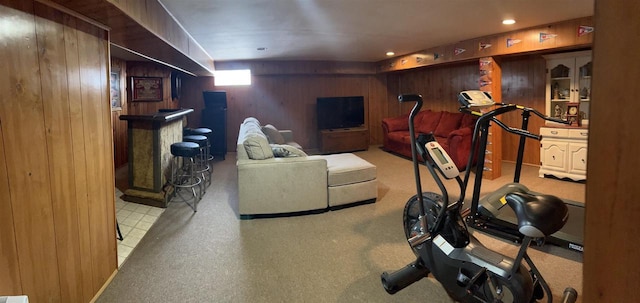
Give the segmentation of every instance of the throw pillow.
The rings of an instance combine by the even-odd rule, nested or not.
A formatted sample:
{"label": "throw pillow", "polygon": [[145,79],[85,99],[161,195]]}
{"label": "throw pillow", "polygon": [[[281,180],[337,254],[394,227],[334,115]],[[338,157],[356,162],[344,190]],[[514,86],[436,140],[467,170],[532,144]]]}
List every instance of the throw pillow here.
{"label": "throw pillow", "polygon": [[284,144],[285,140],[281,133],[272,125],[268,124],[264,126],[263,125],[262,130],[267,137],[269,141],[270,144]]}
{"label": "throw pillow", "polygon": [[243,143],[246,151],[250,159],[258,160],[262,160],[266,159],[273,158],[273,153],[266,137],[262,134],[250,133],[252,134],[247,134]]}
{"label": "throw pillow", "polygon": [[274,156],[277,157],[306,157],[307,155],[305,152],[297,148],[290,145],[284,144],[270,144]]}

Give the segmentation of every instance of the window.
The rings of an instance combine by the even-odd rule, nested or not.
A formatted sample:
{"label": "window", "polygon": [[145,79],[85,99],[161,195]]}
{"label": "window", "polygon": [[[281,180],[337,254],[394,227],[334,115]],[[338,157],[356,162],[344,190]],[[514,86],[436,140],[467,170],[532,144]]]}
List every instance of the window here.
{"label": "window", "polygon": [[214,85],[217,86],[248,85],[251,85],[251,72],[248,68],[243,70],[219,70],[214,72]]}

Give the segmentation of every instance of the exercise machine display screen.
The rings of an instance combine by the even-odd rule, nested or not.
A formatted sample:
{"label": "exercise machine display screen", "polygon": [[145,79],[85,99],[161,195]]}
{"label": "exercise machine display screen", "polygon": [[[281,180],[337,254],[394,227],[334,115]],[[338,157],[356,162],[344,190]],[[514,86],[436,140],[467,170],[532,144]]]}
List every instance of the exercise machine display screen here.
{"label": "exercise machine display screen", "polygon": [[445,164],[449,163],[443,154],[441,149],[437,148],[432,148],[433,154],[435,154],[436,158],[440,161],[441,164]]}
{"label": "exercise machine display screen", "polygon": [[446,151],[442,147],[440,144],[435,141],[425,143],[425,150],[429,153],[430,157],[433,161],[436,166],[444,176],[445,178],[450,179],[454,178],[460,174],[459,170],[458,170],[453,161]]}

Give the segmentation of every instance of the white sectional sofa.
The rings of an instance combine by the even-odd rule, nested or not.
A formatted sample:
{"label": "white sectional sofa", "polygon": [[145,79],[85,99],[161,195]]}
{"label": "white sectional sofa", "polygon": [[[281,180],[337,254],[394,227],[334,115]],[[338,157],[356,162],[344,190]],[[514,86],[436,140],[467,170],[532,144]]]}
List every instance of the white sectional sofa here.
{"label": "white sectional sofa", "polygon": [[374,202],[377,198],[377,189],[376,166],[350,153],[327,155],[307,155],[296,142],[292,141],[292,133],[288,131],[280,131],[269,125],[263,127],[257,119],[249,117],[241,124],[237,144],[237,155],[239,216],[243,218],[267,217],[321,212],[348,206]]}

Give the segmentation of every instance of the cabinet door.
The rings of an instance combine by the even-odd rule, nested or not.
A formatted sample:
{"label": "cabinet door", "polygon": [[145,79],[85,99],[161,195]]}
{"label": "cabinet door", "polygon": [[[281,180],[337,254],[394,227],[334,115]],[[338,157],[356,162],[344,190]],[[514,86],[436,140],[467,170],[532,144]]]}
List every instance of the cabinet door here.
{"label": "cabinet door", "polygon": [[587,143],[570,143],[568,147],[569,159],[569,173],[579,174],[586,175],[587,147]]}
{"label": "cabinet door", "polygon": [[545,139],[541,141],[541,160],[542,168],[551,170],[555,170],[563,172],[567,171],[566,153],[567,147],[567,143],[565,142]]}
{"label": "cabinet door", "polygon": [[575,62],[576,66],[575,71],[575,93],[574,93],[576,100],[572,102],[580,102],[579,113],[582,120],[583,124],[587,124],[589,116],[589,105],[591,93],[591,85],[592,65],[590,56],[585,56],[581,57],[577,57]]}
{"label": "cabinet door", "polygon": [[[591,92],[591,51],[582,51],[580,52],[564,53],[545,56],[547,60],[547,84],[545,100],[546,106],[546,115],[566,120],[567,108],[567,102],[581,102],[579,110],[581,119],[586,125],[589,114],[589,103]],[[545,125],[558,125],[557,123],[546,121]]]}
{"label": "cabinet door", "polygon": [[548,67],[549,79],[547,91],[547,99],[549,103],[547,115],[557,118],[563,119],[566,118],[566,103],[571,101],[573,97],[575,89],[574,86],[575,64],[575,58],[564,58],[560,59],[549,60],[547,65]]}

